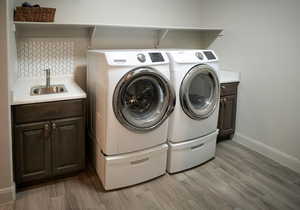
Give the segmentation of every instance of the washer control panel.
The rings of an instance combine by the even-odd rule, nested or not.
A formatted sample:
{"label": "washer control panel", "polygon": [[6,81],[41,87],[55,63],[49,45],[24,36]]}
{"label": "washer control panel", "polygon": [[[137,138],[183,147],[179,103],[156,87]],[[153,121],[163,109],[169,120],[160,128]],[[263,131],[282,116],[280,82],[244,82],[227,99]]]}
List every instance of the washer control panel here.
{"label": "washer control panel", "polygon": [[109,50],[111,51],[104,52],[107,59],[107,61],[109,65],[123,66],[146,65],[153,65],[168,64],[169,62],[168,56],[167,56],[166,52],[155,50],[141,50],[137,51],[131,50],[119,50],[121,51],[113,50]]}
{"label": "washer control panel", "polygon": [[[157,52],[152,52],[148,53],[152,62],[154,63],[159,62],[164,62],[164,58],[162,54],[163,53]],[[146,58],[145,54],[141,53],[137,54],[137,57],[138,61],[142,62],[143,64],[146,60]]]}

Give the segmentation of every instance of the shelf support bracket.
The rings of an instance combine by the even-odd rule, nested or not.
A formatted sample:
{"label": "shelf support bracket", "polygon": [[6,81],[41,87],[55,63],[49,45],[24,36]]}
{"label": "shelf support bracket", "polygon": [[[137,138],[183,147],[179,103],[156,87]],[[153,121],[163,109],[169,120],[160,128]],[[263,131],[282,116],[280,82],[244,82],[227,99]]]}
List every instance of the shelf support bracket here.
{"label": "shelf support bracket", "polygon": [[98,27],[94,26],[90,29],[89,36],[90,34],[89,41],[89,48],[92,48],[93,44],[93,41],[95,37],[97,28]]}
{"label": "shelf support bracket", "polygon": [[219,38],[224,36],[224,31],[222,30],[218,33],[217,37]]}
{"label": "shelf support bracket", "polygon": [[169,31],[168,29],[159,29],[161,30],[157,30],[157,34],[155,46],[153,47],[158,48],[160,44],[166,37]]}

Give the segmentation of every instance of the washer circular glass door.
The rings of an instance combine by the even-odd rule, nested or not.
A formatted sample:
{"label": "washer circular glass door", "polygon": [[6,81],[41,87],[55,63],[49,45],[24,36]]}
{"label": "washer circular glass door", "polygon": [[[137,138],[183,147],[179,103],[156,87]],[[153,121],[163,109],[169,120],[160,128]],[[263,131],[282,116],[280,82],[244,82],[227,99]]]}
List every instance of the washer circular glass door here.
{"label": "washer circular glass door", "polygon": [[116,87],[113,98],[113,109],[116,117],[122,125],[131,130],[138,131],[148,131],[160,126],[174,109],[175,101],[175,97],[174,92],[167,79],[156,70],[150,67],[140,67],[130,71],[121,78]]}
{"label": "washer circular glass door", "polygon": [[210,66],[204,64],[200,64],[195,66],[191,68],[184,78],[181,85],[180,90],[180,101],[184,112],[190,117],[197,120],[203,119],[209,117],[214,111],[217,105],[219,97],[220,90],[219,86],[220,86],[217,74]]}

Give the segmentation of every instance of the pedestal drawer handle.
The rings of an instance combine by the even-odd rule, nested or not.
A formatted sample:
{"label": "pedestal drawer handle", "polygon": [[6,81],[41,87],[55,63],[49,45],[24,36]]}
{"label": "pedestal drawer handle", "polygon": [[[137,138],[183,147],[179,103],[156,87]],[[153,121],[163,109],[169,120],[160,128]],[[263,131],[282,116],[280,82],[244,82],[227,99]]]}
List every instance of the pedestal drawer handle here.
{"label": "pedestal drawer handle", "polygon": [[145,158],[138,160],[130,162],[132,165],[141,163],[145,162],[149,160],[149,157],[148,157],[146,158]]}
{"label": "pedestal drawer handle", "polygon": [[201,144],[191,147],[191,150],[193,150],[201,147],[206,143],[201,143]]}

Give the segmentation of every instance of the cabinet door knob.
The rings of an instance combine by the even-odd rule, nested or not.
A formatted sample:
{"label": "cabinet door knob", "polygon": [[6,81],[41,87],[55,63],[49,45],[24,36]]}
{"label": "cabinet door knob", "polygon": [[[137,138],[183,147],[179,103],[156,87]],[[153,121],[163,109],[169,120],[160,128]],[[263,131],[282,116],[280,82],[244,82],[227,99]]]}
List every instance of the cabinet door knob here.
{"label": "cabinet door knob", "polygon": [[54,123],[52,123],[52,129],[56,130],[54,129],[56,129],[56,124]]}

